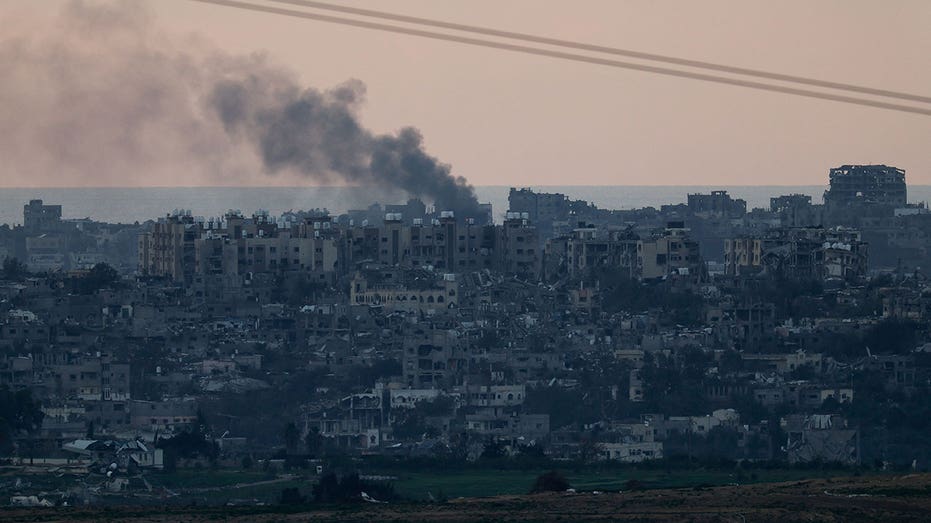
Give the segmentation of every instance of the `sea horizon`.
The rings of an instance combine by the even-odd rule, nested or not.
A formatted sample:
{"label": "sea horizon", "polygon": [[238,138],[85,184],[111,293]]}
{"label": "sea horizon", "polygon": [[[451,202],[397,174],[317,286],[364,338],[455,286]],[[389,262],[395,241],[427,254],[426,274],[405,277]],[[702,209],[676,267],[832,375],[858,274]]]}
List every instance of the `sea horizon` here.
{"label": "sea horizon", "polygon": [[[353,186],[198,186],[194,187],[80,187],[6,188],[0,191],[0,224],[21,225],[23,205],[32,199],[41,199],[47,204],[61,204],[63,217],[67,219],[88,218],[109,223],[130,223],[156,219],[181,209],[188,210],[195,216],[219,216],[232,209],[249,214],[262,209],[274,214],[290,211],[325,208],[333,214],[341,214],[350,209],[364,208],[373,203],[403,203],[408,197],[400,193],[395,195],[373,194],[369,188]],[[507,209],[508,193],[511,187],[562,193],[574,200],[586,200],[603,209],[628,209],[685,203],[689,193],[705,193],[715,190],[726,190],[732,197],[745,199],[749,208],[769,208],[769,198],[786,194],[802,194],[811,196],[813,203],[822,203],[826,185],[527,185],[474,185],[479,202],[492,204],[495,220],[500,221]],[[931,200],[931,185],[910,185],[908,202],[915,203]]]}

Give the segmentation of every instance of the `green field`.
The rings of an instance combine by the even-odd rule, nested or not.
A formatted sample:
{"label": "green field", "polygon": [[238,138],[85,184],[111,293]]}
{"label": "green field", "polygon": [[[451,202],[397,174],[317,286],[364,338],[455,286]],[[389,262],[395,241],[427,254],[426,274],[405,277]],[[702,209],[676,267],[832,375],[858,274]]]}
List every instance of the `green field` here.
{"label": "green field", "polygon": [[[689,488],[703,486],[773,482],[832,477],[851,474],[849,470],[746,470],[742,472],[711,470],[683,470],[677,471],[621,469],[603,471],[563,472],[573,487],[579,490],[590,491],[594,490],[611,491],[623,490],[628,480],[637,480],[646,488]],[[545,470],[469,470],[440,472],[436,471],[386,471],[378,473],[397,477],[393,484],[398,494],[409,499],[427,499],[430,493],[435,497],[443,495],[449,498],[464,497],[478,497],[528,493],[538,475],[542,474]]]}
{"label": "green field", "polygon": [[147,479],[154,488],[163,487],[179,493],[183,499],[189,499],[213,505],[224,504],[238,500],[255,500],[268,503],[277,503],[282,489],[296,487],[306,494],[315,482],[315,478],[303,478],[295,476],[279,476],[274,473],[259,471],[246,471],[227,469],[218,470],[181,470],[169,473],[153,474],[148,475]]}
{"label": "green field", "polygon": [[[294,470],[286,474],[255,470],[215,469],[189,469],[172,472],[147,474],[146,479],[156,491],[141,496],[157,498],[162,487],[179,496],[166,498],[179,502],[193,502],[216,505],[237,501],[248,504],[255,501],[273,504],[279,500],[283,488],[298,488],[303,495],[309,497],[318,477],[306,470]],[[687,469],[675,470],[624,468],[594,468],[561,470],[573,487],[581,491],[610,491],[627,490],[627,481],[636,480],[642,488],[688,488],[734,484],[762,483],[848,476],[852,471],[837,469],[747,469],[743,470]],[[527,494],[536,478],[547,470],[541,469],[523,470],[461,467],[435,470],[423,469],[398,469],[390,467],[361,467],[360,474],[389,476],[396,492],[400,497],[411,500],[441,499]],[[28,478],[33,488],[55,490],[74,485],[79,479],[74,476],[35,475]],[[8,475],[3,480],[12,480],[14,476]],[[103,480],[95,477],[90,483]]]}
{"label": "green field", "polygon": [[153,486],[164,487],[171,489],[182,488],[198,488],[225,487],[241,483],[248,483],[274,479],[276,474],[262,471],[223,469],[212,470],[185,469],[176,471],[151,474],[145,476]]}
{"label": "green field", "polygon": [[[850,474],[849,470],[750,469],[739,472],[732,470],[642,470],[626,469],[575,471],[562,471],[573,487],[581,491],[613,491],[624,490],[628,481],[636,480],[645,488],[690,488],[708,486],[773,482],[836,477]],[[398,495],[411,500],[425,500],[430,498],[484,497],[499,495],[525,494],[529,492],[536,478],[547,470],[515,470],[467,469],[457,470],[361,470],[362,474],[390,476],[396,478],[391,481]],[[312,475],[293,478],[272,483],[253,485],[240,484],[261,483],[276,479],[274,475],[258,471],[202,470],[149,475],[152,485],[197,492],[196,496],[208,502],[228,501],[232,499],[257,499],[274,503],[283,488],[297,486],[306,496],[317,479]]]}

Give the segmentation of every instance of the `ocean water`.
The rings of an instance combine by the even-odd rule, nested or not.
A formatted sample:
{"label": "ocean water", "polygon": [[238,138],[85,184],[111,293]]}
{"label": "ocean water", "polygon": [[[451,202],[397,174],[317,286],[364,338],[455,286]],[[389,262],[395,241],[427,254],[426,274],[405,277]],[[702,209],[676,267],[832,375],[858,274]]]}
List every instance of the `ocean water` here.
{"label": "ocean water", "polygon": [[[369,190],[353,187],[201,187],[197,188],[84,188],[0,189],[0,224],[21,224],[23,207],[30,199],[42,199],[47,204],[61,204],[64,218],[87,218],[114,223],[129,223],[162,217],[176,209],[190,209],[195,216],[220,216],[230,209],[238,209],[248,215],[261,208],[275,214],[291,210],[326,208],[335,215],[350,209],[366,207],[375,200],[385,203],[404,203],[403,196],[391,201],[382,198],[374,199]],[[769,197],[797,193],[811,195],[814,203],[821,203],[825,186],[532,186],[536,191],[564,193],[572,199],[587,200],[604,209],[627,209],[685,202],[689,193],[707,193],[713,190],[726,189],[733,197],[746,199],[749,207],[769,207]],[[496,221],[500,221],[507,209],[508,186],[478,186],[476,191],[480,201],[492,204]],[[931,201],[931,186],[909,186],[909,202]]]}

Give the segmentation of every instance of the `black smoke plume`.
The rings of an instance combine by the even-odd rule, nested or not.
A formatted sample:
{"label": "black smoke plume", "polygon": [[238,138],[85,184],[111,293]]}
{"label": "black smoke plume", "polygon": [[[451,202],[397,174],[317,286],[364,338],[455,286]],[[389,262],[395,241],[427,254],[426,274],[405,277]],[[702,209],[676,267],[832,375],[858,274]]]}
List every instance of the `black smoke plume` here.
{"label": "black smoke plume", "polygon": [[377,135],[363,127],[357,117],[366,88],[356,79],[325,91],[301,86],[294,73],[270,63],[263,55],[233,56],[218,50],[194,36],[179,38],[161,33],[141,3],[125,1],[74,1],[69,3],[54,23],[29,23],[0,7],[0,69],[4,76],[0,86],[0,144],[2,185],[86,186],[91,185],[168,185],[249,184],[257,171],[289,180],[367,186],[377,193],[397,194],[398,190],[434,203],[438,210],[455,210],[459,216],[480,216],[472,186],[425,151],[419,131],[407,127],[394,134]]}
{"label": "black smoke plume", "polygon": [[227,78],[217,83],[210,98],[228,132],[234,137],[257,147],[264,165],[271,172],[292,169],[318,180],[334,176],[355,185],[378,186],[402,190],[408,194],[433,200],[438,210],[455,210],[462,216],[479,217],[478,204],[472,188],[464,178],[451,176],[450,167],[424,152],[420,131],[409,127],[402,129],[395,135],[375,135],[363,127],[357,119],[356,110],[364,98],[365,86],[356,79],[324,92],[313,89],[300,90],[295,84],[273,84],[246,71],[244,76],[234,79]]}

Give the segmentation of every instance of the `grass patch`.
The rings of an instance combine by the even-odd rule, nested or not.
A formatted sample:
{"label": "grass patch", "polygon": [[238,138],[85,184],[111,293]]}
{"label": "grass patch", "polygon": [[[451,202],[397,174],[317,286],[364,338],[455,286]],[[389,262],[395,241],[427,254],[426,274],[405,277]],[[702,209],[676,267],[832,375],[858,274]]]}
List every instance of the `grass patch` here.
{"label": "grass patch", "polygon": [[[783,470],[755,469],[739,471],[733,470],[686,470],[678,471],[631,469],[579,471],[573,472],[563,471],[573,488],[582,491],[615,491],[624,490],[628,481],[635,480],[641,483],[644,488],[689,488],[735,484],[767,483],[849,475],[849,470]],[[472,470],[450,471],[402,471],[380,470],[379,474],[392,475],[398,478],[393,484],[398,494],[409,499],[420,500],[428,499],[429,493],[436,497],[442,494],[449,498],[525,494],[529,492],[536,477],[547,471],[542,470]]]}
{"label": "grass patch", "polygon": [[153,486],[162,486],[168,488],[203,488],[231,486],[240,483],[247,483],[275,479],[275,474],[261,471],[222,470],[202,470],[186,469],[172,472],[148,474],[146,477]]}

